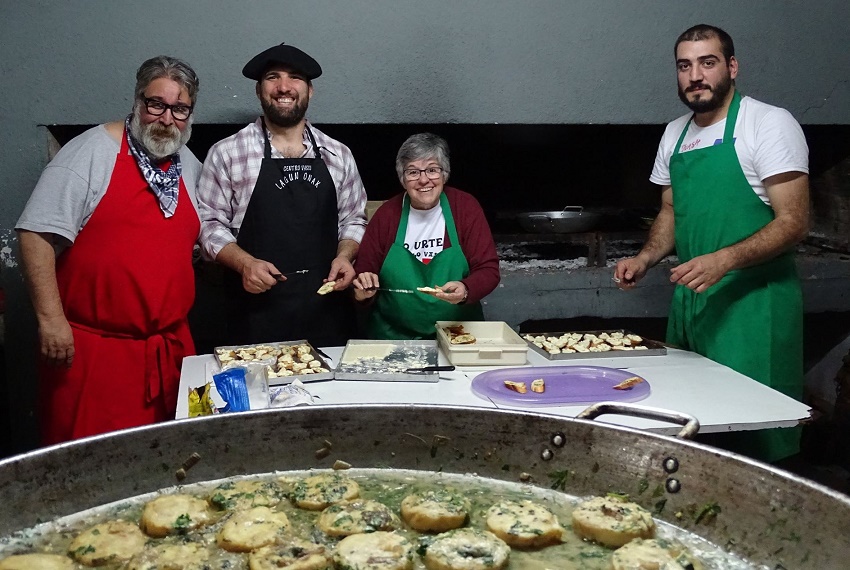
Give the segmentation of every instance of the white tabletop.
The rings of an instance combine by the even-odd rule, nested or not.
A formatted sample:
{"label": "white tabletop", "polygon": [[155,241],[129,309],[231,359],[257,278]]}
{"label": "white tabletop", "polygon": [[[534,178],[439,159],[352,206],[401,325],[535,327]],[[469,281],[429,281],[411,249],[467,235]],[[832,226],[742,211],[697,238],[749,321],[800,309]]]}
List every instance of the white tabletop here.
{"label": "white tabletop", "polygon": [[[668,348],[667,355],[584,359],[572,361],[551,361],[529,349],[527,366],[599,366],[624,369],[647,380],[651,388],[650,395],[636,404],[690,414],[699,420],[701,433],[749,430],[777,427],[792,427],[811,416],[809,407],[724,366],[692,352]],[[419,382],[334,380],[305,383],[305,387],[313,396],[317,404],[415,404],[448,405],[525,410],[574,418],[588,406],[540,406],[520,408],[483,399],[472,392],[470,383],[477,374],[500,367],[463,367],[451,372],[441,372],[439,382]],[[188,414],[188,391],[211,380],[211,374],[218,371],[214,357],[210,354],[185,358],[183,363],[176,418],[185,418]],[[676,434],[681,427],[649,419],[615,415],[602,415],[596,421],[645,429],[666,434]],[[322,349],[336,364],[342,352],[342,346]],[[448,363],[440,353],[440,364]]]}

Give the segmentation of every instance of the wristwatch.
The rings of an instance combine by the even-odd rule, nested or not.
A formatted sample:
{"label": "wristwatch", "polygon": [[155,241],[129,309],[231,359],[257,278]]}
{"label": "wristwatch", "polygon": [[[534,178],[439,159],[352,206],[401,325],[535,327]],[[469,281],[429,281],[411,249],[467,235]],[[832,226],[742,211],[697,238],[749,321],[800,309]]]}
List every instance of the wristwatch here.
{"label": "wristwatch", "polygon": [[457,304],[465,304],[467,301],[469,293],[468,287],[464,284],[465,291],[462,300]]}

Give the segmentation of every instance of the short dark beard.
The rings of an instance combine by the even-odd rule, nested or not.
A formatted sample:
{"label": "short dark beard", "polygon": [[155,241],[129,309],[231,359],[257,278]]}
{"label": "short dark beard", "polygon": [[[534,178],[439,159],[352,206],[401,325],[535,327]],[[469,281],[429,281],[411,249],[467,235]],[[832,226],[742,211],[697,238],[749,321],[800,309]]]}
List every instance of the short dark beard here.
{"label": "short dark beard", "polygon": [[261,99],[261,105],[265,118],[271,123],[276,126],[284,128],[292,127],[300,123],[305,117],[308,106],[308,101],[304,99],[303,103],[299,98],[299,102],[293,107],[291,111],[281,111],[276,107],[272,101],[267,102]]}
{"label": "short dark beard", "polygon": [[707,99],[701,99],[696,101],[692,101],[688,99],[684,90],[679,85],[678,92],[680,100],[695,113],[705,113],[714,111],[722,107],[729,93],[733,87],[733,80],[728,76],[711,89],[711,97]]}

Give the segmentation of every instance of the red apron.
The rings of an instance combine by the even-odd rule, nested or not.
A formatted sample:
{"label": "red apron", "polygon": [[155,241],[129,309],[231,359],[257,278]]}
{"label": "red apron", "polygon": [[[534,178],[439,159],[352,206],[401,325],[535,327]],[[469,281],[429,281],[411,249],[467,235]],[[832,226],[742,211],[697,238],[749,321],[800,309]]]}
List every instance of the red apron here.
{"label": "red apron", "polygon": [[129,150],[124,134],[107,191],[72,245],[57,258],[57,278],[62,304],[74,335],[75,355],[71,368],[40,365],[41,419],[42,441],[45,445],[97,434],[174,418],[182,357],[195,353],[186,318],[195,298],[192,250],[199,234],[200,222],[181,177],[177,210],[171,218],[165,218]]}

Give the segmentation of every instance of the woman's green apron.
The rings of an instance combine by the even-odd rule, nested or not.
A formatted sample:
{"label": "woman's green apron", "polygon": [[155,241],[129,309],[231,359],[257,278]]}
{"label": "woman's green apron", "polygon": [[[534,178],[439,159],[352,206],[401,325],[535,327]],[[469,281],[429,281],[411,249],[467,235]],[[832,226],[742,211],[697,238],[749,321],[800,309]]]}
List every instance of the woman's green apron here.
{"label": "woman's green apron", "polygon": [[[698,294],[684,286],[676,286],[668,322],[667,339],[670,343],[697,352],[798,400],[802,397],[802,297],[792,252],[756,266],[732,271],[704,292]],[[698,256],[715,252],[750,237],[774,219],[774,211],[756,195],[742,171],[734,146],[734,129],[742,97],[736,90],[728,112],[722,144],[683,153],[679,152],[690,123],[685,126],[670,161],[670,168],[675,220],[675,245],[680,262],[686,262]],[[735,433],[735,450],[768,461],[775,461],[799,451],[799,429],[775,429]]]}
{"label": "woman's green apron", "polygon": [[[436,334],[435,322],[439,320],[483,320],[483,311],[480,303],[454,305],[427,294],[418,292],[411,294],[383,291],[378,293],[369,318],[368,329],[370,338],[381,339],[434,339]],[[379,277],[382,288],[411,289],[415,291],[416,287],[442,285],[449,281],[459,281],[469,275],[469,265],[460,245],[454,220],[445,194],[441,194],[440,202],[450,243],[449,247],[440,252],[427,264],[422,263],[404,247],[410,207],[409,197],[404,196],[401,218],[395,241],[390,248],[379,273]]]}

